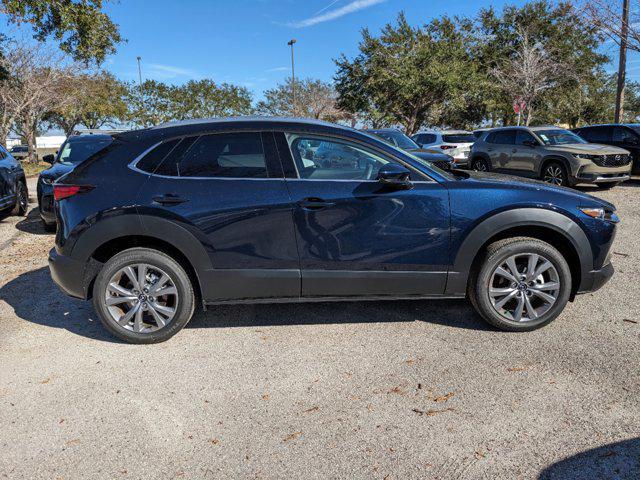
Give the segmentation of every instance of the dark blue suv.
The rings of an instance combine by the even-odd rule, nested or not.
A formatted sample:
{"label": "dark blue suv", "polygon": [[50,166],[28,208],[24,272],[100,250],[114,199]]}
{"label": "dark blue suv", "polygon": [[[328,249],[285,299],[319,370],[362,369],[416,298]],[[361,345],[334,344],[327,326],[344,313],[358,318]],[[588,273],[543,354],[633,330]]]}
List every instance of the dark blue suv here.
{"label": "dark blue suv", "polygon": [[245,118],[237,119],[187,121],[112,136],[114,140],[54,184],[55,206],[59,227],[49,260],[52,276],[65,293],[83,299],[91,298],[104,326],[119,338],[135,343],[151,343],[166,340],[187,324],[198,304],[400,299],[468,298],[482,317],[501,329],[519,331],[535,329],[552,321],[576,294],[596,290],[614,274],[609,255],[618,219],[613,205],[591,196],[538,182],[491,174],[444,170],[362,132],[327,123],[295,119]]}

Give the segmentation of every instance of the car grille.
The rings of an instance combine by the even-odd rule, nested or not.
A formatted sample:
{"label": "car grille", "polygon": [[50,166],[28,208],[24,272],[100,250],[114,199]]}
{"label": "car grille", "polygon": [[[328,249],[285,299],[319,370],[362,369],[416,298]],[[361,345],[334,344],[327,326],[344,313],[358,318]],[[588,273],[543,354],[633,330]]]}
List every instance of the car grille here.
{"label": "car grille", "polygon": [[631,155],[619,154],[613,154],[609,155],[593,155],[593,161],[596,165],[606,167],[618,167],[628,165],[631,161]]}
{"label": "car grille", "polygon": [[437,161],[432,162],[432,164],[439,168],[445,170],[450,170],[452,165],[450,161],[443,160],[439,160]]}

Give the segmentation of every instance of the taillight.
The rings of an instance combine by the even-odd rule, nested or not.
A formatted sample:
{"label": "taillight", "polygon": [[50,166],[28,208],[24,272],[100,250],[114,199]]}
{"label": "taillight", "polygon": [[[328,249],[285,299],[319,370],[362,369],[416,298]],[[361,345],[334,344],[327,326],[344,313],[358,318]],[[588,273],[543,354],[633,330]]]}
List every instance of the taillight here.
{"label": "taillight", "polygon": [[88,185],[54,185],[54,199],[57,201],[73,196],[77,194],[87,192],[93,189],[95,187]]}
{"label": "taillight", "polygon": [[443,150],[445,150],[457,148],[457,146],[449,145],[440,145],[440,148]]}

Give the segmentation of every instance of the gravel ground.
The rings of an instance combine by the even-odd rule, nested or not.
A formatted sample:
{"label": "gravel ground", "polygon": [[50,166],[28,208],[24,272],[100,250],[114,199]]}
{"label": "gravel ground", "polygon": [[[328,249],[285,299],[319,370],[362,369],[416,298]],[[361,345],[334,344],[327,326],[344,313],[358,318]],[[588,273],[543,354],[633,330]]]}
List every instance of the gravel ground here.
{"label": "gravel ground", "polygon": [[54,237],[42,231],[34,208],[25,219],[7,218],[0,225],[0,478],[388,478],[554,478],[640,478],[640,275],[640,181],[634,181],[608,192],[585,189],[617,204],[622,221],[613,251],[616,276],[599,292],[579,297],[555,323],[533,333],[500,333],[484,324],[465,302],[393,302],[217,307],[197,316],[186,329],[164,345],[136,346],[118,343],[103,331],[89,303],[65,298],[51,282],[45,259]]}

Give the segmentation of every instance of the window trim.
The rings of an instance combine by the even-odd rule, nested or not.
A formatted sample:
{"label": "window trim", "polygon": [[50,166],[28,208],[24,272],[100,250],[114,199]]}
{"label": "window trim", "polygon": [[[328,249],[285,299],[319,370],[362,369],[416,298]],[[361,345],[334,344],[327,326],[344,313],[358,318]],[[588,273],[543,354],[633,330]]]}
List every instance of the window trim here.
{"label": "window trim", "polygon": [[269,175],[269,160],[262,136],[265,133],[271,133],[270,131],[258,130],[230,130],[228,131],[204,132],[200,133],[181,135],[165,138],[153,144],[132,160],[128,165],[131,170],[144,175],[160,178],[187,180],[185,179],[202,180],[227,180],[260,181],[265,181],[284,180],[284,176],[259,178],[251,177],[218,177],[182,176],[164,175],[145,171],[138,168],[137,164],[148,154],[163,143],[178,139],[182,140],[189,137],[200,137],[208,135],[219,135],[241,133],[254,133],[259,135],[263,147],[263,151],[265,158],[265,167]]}
{"label": "window trim", "polygon": [[411,180],[412,183],[438,183],[436,180],[395,156],[383,150],[354,138],[334,134],[310,133],[305,131],[293,130],[286,130],[281,132],[284,136],[288,151],[289,158],[284,159],[281,152],[281,162],[288,161],[293,165],[296,177],[286,177],[287,182],[291,180],[302,181],[325,182],[338,182],[342,183],[346,182],[355,183],[379,183],[378,180],[337,179],[315,179],[301,178],[291,147],[288,136],[297,136],[310,137],[328,141],[335,140],[346,143],[353,143],[366,150],[371,150],[382,157],[398,163],[425,179],[422,180]]}

